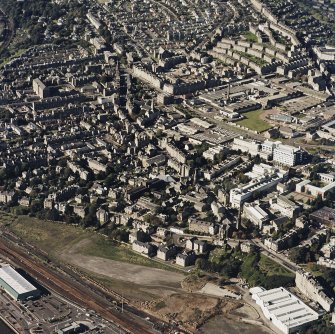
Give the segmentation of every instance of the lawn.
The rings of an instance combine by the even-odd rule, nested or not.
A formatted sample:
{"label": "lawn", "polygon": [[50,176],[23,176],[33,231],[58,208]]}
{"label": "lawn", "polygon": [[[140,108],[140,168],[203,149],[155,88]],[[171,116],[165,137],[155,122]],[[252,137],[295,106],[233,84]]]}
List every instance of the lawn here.
{"label": "lawn", "polygon": [[309,263],[305,264],[302,264],[301,266],[305,271],[310,273],[315,277],[319,277],[323,275],[323,271],[324,269],[328,270],[327,269],[326,267],[318,266],[317,264],[313,263]]}
{"label": "lawn", "polygon": [[246,118],[237,122],[238,125],[243,126],[249,129],[254,131],[261,132],[265,131],[271,128],[272,126],[268,123],[260,118],[260,116],[263,112],[263,110],[259,109],[258,110],[247,112],[242,115]]}
{"label": "lawn", "polygon": [[268,64],[268,62],[261,58],[259,58],[246,52],[239,51],[235,51],[243,57],[248,59],[256,64],[260,66],[264,66],[264,65]]}
{"label": "lawn", "polygon": [[243,36],[247,39],[246,40],[250,42],[257,43],[258,41],[258,39],[256,35],[249,31],[244,33],[243,32]]}

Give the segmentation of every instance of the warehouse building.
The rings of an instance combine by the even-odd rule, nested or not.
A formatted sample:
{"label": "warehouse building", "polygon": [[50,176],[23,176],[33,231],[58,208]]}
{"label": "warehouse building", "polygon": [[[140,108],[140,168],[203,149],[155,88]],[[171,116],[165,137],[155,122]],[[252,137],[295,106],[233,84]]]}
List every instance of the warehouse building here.
{"label": "warehouse building", "polygon": [[12,297],[16,300],[24,300],[40,296],[40,291],[36,288],[9,265],[7,265],[0,268],[0,288],[4,290]]}
{"label": "warehouse building", "polygon": [[71,324],[66,324],[64,328],[60,329],[57,330],[57,334],[76,334],[83,333],[87,331],[88,327],[80,323],[74,322]]}
{"label": "warehouse building", "polygon": [[266,290],[260,287],[250,289],[252,297],[261,308],[266,318],[270,320],[282,333],[288,334],[295,333],[306,327],[317,320],[319,316],[317,312],[316,312],[304,303],[289,291],[282,287],[269,290]]}

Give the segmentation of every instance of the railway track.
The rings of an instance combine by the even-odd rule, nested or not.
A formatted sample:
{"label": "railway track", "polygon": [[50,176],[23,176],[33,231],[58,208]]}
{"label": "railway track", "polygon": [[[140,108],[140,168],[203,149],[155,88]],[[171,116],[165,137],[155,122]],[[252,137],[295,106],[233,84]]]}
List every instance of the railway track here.
{"label": "railway track", "polygon": [[115,310],[110,303],[83,286],[79,282],[75,282],[57,273],[46,268],[43,264],[33,260],[26,254],[21,251],[10,246],[2,239],[0,243],[0,252],[9,259],[15,263],[17,263],[35,279],[47,288],[65,297],[81,306],[94,311],[103,318],[116,324],[126,333],[137,334],[157,334],[157,331],[152,328],[150,324],[130,313],[122,313]]}
{"label": "railway track", "polygon": [[[113,306],[120,309],[123,304],[123,310],[143,320],[147,318],[148,314],[131,305],[131,301],[114,291],[106,287],[94,280],[81,270],[69,264],[61,264],[59,263],[56,265],[50,262],[49,255],[44,251],[24,241],[6,229],[2,228],[2,238],[7,241],[7,245],[13,245],[14,249],[18,249],[22,252],[30,254],[30,259],[32,260],[36,259],[40,263],[48,263],[50,271],[54,270],[64,278],[65,276],[72,280],[79,282],[84,285],[86,290],[88,289],[93,291],[97,295],[102,298],[110,304],[113,303]],[[170,325],[164,322],[160,319],[150,314],[150,322],[162,331],[170,333],[171,332],[180,332],[181,328],[175,325]],[[186,334],[187,330],[183,329]]]}

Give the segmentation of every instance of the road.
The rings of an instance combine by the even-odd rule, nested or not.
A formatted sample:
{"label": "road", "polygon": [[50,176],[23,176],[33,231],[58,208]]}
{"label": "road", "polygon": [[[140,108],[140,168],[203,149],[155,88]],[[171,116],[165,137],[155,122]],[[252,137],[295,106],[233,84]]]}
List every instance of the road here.
{"label": "road", "polygon": [[[261,249],[262,254],[270,258],[288,270],[294,273],[301,268],[297,265],[291,261],[284,255],[280,253],[276,253],[276,252],[272,250],[267,248],[259,239],[252,239],[250,241]],[[204,240],[211,242],[213,242],[215,238],[211,236],[198,236],[194,235],[190,234],[174,234],[178,237],[176,238],[195,237],[195,236],[199,239]],[[231,247],[235,247],[239,244],[244,242],[247,240],[241,239],[230,239],[229,238],[228,243]]]}
{"label": "road", "polygon": [[270,258],[276,262],[290,271],[294,273],[298,270],[301,269],[299,266],[292,262],[285,256],[283,254],[277,253],[272,250],[268,249],[260,240],[255,239],[251,241],[256,245],[262,249],[261,253]]}
{"label": "road", "polygon": [[4,40],[1,46],[0,47],[0,57],[4,51],[8,49],[8,47],[14,36],[14,26],[13,22],[6,14],[0,6],[0,11],[3,16],[7,19],[7,23],[3,38]]}

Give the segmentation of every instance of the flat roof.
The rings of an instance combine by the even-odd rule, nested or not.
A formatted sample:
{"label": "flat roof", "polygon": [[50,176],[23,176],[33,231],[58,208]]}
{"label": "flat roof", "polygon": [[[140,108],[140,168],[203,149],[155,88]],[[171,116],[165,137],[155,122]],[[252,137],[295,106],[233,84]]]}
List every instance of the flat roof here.
{"label": "flat roof", "polygon": [[324,207],[311,213],[310,216],[315,217],[322,218],[326,220],[330,220],[335,222],[335,209],[334,209],[328,207]]}
{"label": "flat roof", "polygon": [[275,150],[280,152],[293,153],[297,152],[300,150],[297,148],[292,146],[281,144],[279,144]]}
{"label": "flat roof", "polygon": [[14,269],[9,265],[7,265],[0,268],[0,279],[4,281],[7,284],[19,294],[23,294],[38,290],[35,287],[23,277]]}
{"label": "flat roof", "polygon": [[255,219],[263,219],[268,217],[268,214],[258,205],[252,205],[248,206],[248,205],[244,207],[247,210],[251,213],[257,218]]}
{"label": "flat roof", "polygon": [[279,321],[288,328],[293,328],[301,325],[307,323],[317,320],[319,316],[317,312],[316,312],[304,303],[293,294],[284,288],[280,287],[282,288],[277,288],[254,293],[253,295],[253,299],[261,303],[262,309],[266,309],[272,319],[276,318]]}

